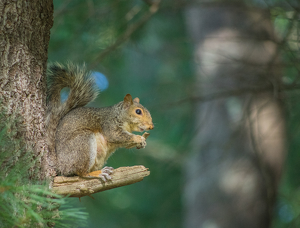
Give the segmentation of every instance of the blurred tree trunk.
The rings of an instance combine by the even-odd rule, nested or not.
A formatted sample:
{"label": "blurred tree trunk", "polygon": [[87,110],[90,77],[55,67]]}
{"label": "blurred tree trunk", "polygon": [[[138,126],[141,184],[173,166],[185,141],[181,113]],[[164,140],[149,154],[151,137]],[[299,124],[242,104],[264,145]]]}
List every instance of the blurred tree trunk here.
{"label": "blurred tree trunk", "polygon": [[[45,127],[44,123],[46,99],[46,79],[45,75],[47,58],[47,53],[50,36],[50,29],[53,23],[53,4],[52,0],[40,1],[37,0],[25,1],[0,0],[0,5],[0,91],[1,105],[9,116],[14,115],[20,119],[22,126],[18,126],[18,135],[24,139],[27,147],[28,151],[32,150],[37,161],[35,169],[42,169],[41,163],[43,155],[47,153],[47,146],[45,142]],[[36,178],[43,179],[44,174],[41,170]]]}
{"label": "blurred tree trunk", "polygon": [[195,44],[195,58],[197,81],[197,96],[204,96],[208,94],[229,91],[226,97],[203,103],[195,103],[196,113],[195,126],[197,133],[192,144],[192,151],[185,166],[186,174],[186,183],[184,191],[184,202],[185,210],[184,227],[189,228],[199,227],[208,228],[265,228],[270,227],[277,189],[281,174],[285,155],[285,121],[280,100],[280,93],[281,74],[278,47],[269,13],[258,9],[248,8],[234,4],[230,4],[205,7],[193,5],[186,9],[185,15],[189,33]]}

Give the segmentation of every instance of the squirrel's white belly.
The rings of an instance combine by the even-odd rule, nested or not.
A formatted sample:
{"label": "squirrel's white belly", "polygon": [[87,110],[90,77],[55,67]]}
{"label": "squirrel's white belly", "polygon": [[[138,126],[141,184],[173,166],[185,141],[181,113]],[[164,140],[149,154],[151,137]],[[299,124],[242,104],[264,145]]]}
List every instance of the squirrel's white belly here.
{"label": "squirrel's white belly", "polygon": [[98,132],[93,134],[90,140],[90,155],[89,170],[90,172],[94,171],[99,170],[104,166],[106,161],[111,154],[117,149],[115,148],[110,148],[110,147],[107,141],[102,134]]}

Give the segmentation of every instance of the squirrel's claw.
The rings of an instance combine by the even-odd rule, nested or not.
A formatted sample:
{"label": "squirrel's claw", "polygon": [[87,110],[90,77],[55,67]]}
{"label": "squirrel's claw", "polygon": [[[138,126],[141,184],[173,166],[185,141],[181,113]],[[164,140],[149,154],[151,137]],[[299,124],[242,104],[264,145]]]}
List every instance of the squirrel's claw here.
{"label": "squirrel's claw", "polygon": [[101,169],[101,173],[99,174],[99,178],[105,182],[112,179],[110,175],[111,174],[112,174],[114,169],[112,168],[114,167],[109,167],[105,166],[105,167]]}
{"label": "squirrel's claw", "polygon": [[112,174],[114,169],[115,168],[111,167],[106,166],[100,170],[104,173],[111,174]]}
{"label": "squirrel's claw", "polygon": [[146,141],[146,140],[142,135],[141,140],[137,146],[135,147],[138,149],[145,148],[147,144]]}

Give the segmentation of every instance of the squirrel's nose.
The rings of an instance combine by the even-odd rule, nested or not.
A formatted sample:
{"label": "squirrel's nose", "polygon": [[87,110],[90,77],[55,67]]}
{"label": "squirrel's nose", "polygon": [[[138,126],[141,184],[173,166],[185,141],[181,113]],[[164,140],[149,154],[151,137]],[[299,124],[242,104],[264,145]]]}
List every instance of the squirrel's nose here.
{"label": "squirrel's nose", "polygon": [[154,124],[153,124],[149,126],[149,130],[155,129],[154,128]]}

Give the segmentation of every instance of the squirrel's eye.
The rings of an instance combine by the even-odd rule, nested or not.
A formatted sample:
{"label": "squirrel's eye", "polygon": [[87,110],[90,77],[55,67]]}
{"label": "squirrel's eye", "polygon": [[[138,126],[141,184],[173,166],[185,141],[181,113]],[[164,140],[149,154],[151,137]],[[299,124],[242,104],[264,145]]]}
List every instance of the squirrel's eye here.
{"label": "squirrel's eye", "polygon": [[142,113],[141,109],[137,109],[135,110],[136,114],[140,115]]}

